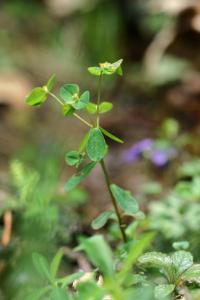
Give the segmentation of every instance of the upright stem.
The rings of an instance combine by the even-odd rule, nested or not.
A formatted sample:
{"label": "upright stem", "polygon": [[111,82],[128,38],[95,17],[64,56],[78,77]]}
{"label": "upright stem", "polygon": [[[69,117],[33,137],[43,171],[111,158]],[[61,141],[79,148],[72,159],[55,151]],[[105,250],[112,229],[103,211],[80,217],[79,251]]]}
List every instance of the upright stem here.
{"label": "upright stem", "polygon": [[[120,229],[123,241],[126,242],[127,240],[127,238],[125,232],[124,227],[119,210],[116,200],[112,193],[110,186],[111,184],[109,176],[104,160],[102,159],[100,162],[100,163],[107,187],[109,193],[111,198],[112,204],[113,206],[118,220],[119,228]],[[99,108],[101,100],[101,91],[102,77],[102,73],[99,77],[98,87],[97,104],[96,123],[97,128],[99,128],[100,122],[100,113]]]}
{"label": "upright stem", "polygon": [[110,195],[113,206],[115,210],[115,212],[117,216],[119,225],[119,229],[120,229],[123,240],[125,243],[127,240],[127,238],[125,232],[124,227],[119,210],[117,204],[116,200],[112,193],[110,186],[111,184],[109,176],[104,160],[102,159],[100,162],[101,167],[103,172],[106,184]]}
{"label": "upright stem", "polygon": [[102,77],[102,73],[99,77],[98,89],[97,102],[97,118],[96,125],[98,129],[99,127],[100,115],[99,111],[99,107],[101,99],[101,89]]}

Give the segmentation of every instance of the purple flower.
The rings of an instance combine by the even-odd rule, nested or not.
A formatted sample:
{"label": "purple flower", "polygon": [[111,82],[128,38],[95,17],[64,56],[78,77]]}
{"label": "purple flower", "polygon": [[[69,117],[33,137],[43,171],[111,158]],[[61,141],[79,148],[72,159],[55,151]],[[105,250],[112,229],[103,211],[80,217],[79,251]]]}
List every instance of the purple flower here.
{"label": "purple flower", "polygon": [[131,147],[123,153],[123,160],[129,163],[129,162],[133,162],[139,158],[141,154],[144,154],[145,158],[149,159],[154,165],[158,167],[162,167],[166,165],[170,159],[174,158],[177,154],[176,148],[169,146],[161,148],[157,146],[155,141],[150,138],[146,138],[136,143]]}
{"label": "purple flower", "polygon": [[138,159],[140,155],[141,154],[145,151],[150,151],[152,148],[154,143],[152,139],[148,138],[146,138],[136,143],[130,148],[128,150],[124,151],[123,156],[124,161],[129,162],[130,162],[134,161]]}
{"label": "purple flower", "polygon": [[171,147],[172,148],[159,149],[155,149],[151,152],[150,159],[153,164],[159,167],[162,167],[166,165],[170,159],[175,157],[177,153],[176,149]]}

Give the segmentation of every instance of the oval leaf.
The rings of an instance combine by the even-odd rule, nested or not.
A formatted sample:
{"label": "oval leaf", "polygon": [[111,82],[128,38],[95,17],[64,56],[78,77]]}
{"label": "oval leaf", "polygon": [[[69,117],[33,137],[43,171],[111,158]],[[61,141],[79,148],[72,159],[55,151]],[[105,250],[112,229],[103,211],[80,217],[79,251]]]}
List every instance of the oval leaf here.
{"label": "oval leaf", "polygon": [[175,285],[173,284],[163,284],[156,286],[154,290],[155,297],[158,299],[163,298],[164,298],[169,295],[174,291],[175,287]]}
{"label": "oval leaf", "polygon": [[88,141],[86,148],[87,153],[89,157],[92,161],[100,161],[106,154],[107,150],[107,146],[104,138],[102,133],[101,133],[100,129],[96,128],[94,128],[90,130],[90,133]]}
{"label": "oval leaf", "polygon": [[26,98],[26,102],[28,105],[35,106],[42,105],[40,104],[44,103],[47,98],[47,93],[44,89],[40,87],[35,87],[37,88],[34,88]]}
{"label": "oval leaf", "polygon": [[64,84],[60,89],[60,97],[64,100],[65,100],[66,103],[72,104],[74,101],[73,96],[74,94],[78,94],[79,92],[79,86],[75,84]]}
{"label": "oval leaf", "polygon": [[119,205],[124,211],[125,213],[130,214],[134,214],[138,212],[139,211],[139,207],[137,202],[135,198],[130,194],[130,192],[125,190],[114,184],[110,184],[112,185],[110,187],[113,195],[117,201]]}
{"label": "oval leaf", "polygon": [[109,111],[113,108],[113,104],[111,102],[107,102],[106,101],[102,102],[99,106],[99,112],[101,113],[105,113]]}
{"label": "oval leaf", "polygon": [[71,177],[65,185],[65,191],[69,191],[78,185],[82,180],[86,178],[88,174],[89,174],[96,164],[95,162],[91,162],[85,166],[79,174],[76,174]]}
{"label": "oval leaf", "polygon": [[193,257],[191,253],[186,251],[180,250],[175,252],[171,255],[172,263],[175,270],[176,276],[179,276],[181,274],[193,265]]}
{"label": "oval leaf", "polygon": [[200,284],[200,264],[196,264],[192,266],[186,271],[185,271],[181,277],[183,281],[192,282],[199,284]]}
{"label": "oval leaf", "polygon": [[113,211],[106,211],[102,213],[99,216],[93,220],[91,225],[93,229],[97,230],[103,227],[114,213]]}
{"label": "oval leaf", "polygon": [[160,268],[163,267],[171,267],[171,258],[167,255],[163,253],[159,252],[147,252],[139,258],[139,263],[142,264],[146,265],[148,267],[156,267]]}
{"label": "oval leaf", "polygon": [[86,110],[89,112],[87,113],[94,114],[97,112],[97,105],[93,103],[89,102],[91,103],[88,103],[87,107],[86,105]]}
{"label": "oval leaf", "polygon": [[74,103],[73,106],[77,109],[82,109],[87,106],[87,105],[89,102],[89,100],[90,96],[89,91],[85,91],[80,97],[80,100]]}

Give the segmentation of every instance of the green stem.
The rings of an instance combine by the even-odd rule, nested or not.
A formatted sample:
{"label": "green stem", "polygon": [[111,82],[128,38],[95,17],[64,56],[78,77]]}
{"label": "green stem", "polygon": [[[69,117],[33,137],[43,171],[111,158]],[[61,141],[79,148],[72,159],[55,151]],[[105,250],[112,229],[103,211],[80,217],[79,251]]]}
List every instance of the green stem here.
{"label": "green stem", "polygon": [[106,184],[109,192],[114,209],[117,216],[119,227],[124,242],[128,242],[127,241],[126,233],[125,232],[123,223],[121,217],[117,204],[116,200],[112,193],[110,186],[111,184],[109,176],[104,160],[102,159],[100,162],[101,167],[103,172]]}
{"label": "green stem", "polygon": [[98,129],[99,127],[100,119],[100,115],[99,108],[101,100],[101,89],[102,77],[102,73],[99,77],[98,89],[97,104],[97,111],[96,116],[97,114],[97,118],[96,125]]}
{"label": "green stem", "polygon": [[[127,238],[125,232],[124,227],[119,210],[116,200],[112,193],[110,186],[111,184],[109,176],[104,160],[102,159],[100,162],[100,163],[107,187],[109,193],[111,198],[112,204],[113,206],[118,220],[119,228],[120,229],[123,241],[126,242],[127,240]],[[100,116],[99,107],[101,100],[101,91],[102,77],[102,73],[99,77],[98,89],[97,102],[97,107],[96,120],[96,124],[97,128],[99,128],[100,122]]]}
{"label": "green stem", "polygon": [[64,105],[62,101],[55,95],[49,91],[48,90],[48,94],[57,101],[57,102],[63,106]]}
{"label": "green stem", "polygon": [[73,113],[74,116],[85,124],[91,128],[93,128],[93,125],[88,122],[79,115],[77,113]]}
{"label": "green stem", "polygon": [[[91,124],[79,115],[77,113],[73,113],[74,118],[75,117],[88,126],[88,127],[93,128],[93,125]],[[54,98],[57,102],[63,106],[64,104],[58,97],[49,91],[48,90],[48,94]]]}

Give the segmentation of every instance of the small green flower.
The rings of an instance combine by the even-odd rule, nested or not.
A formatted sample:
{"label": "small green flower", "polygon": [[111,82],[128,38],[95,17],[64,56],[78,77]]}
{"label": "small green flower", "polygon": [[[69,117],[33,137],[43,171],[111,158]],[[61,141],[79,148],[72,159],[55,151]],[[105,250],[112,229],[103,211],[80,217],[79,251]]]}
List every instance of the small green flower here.
{"label": "small green flower", "polygon": [[87,91],[83,92],[80,96],[80,90],[78,85],[76,84],[65,84],[61,87],[60,92],[60,96],[64,101],[65,103],[69,105],[75,109],[79,110],[84,108],[85,107],[86,107],[89,102],[90,94],[89,96],[89,91]]}
{"label": "small green flower", "polygon": [[122,74],[122,70],[121,65],[123,61],[122,59],[119,60],[113,63],[105,62],[103,63],[99,63],[99,66],[91,67],[88,68],[88,70],[91,74],[96,76],[105,75],[111,75],[115,73],[121,76]]}

